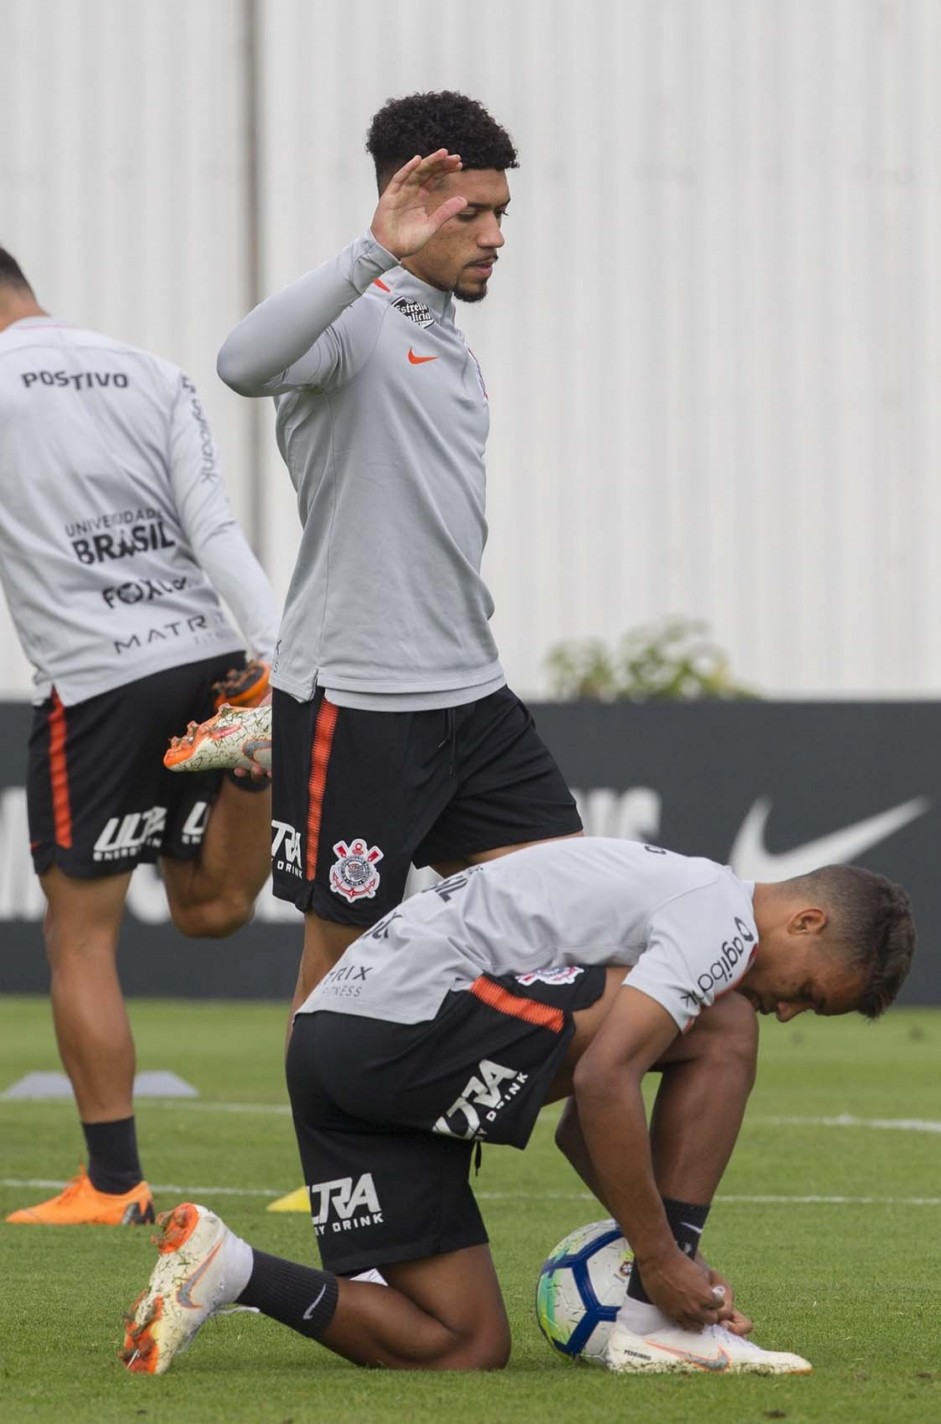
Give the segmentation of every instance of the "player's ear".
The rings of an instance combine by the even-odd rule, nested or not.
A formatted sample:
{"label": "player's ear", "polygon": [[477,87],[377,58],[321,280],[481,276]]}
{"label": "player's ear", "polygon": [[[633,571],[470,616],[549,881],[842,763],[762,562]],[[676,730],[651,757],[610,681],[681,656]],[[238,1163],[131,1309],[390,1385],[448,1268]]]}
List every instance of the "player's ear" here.
{"label": "player's ear", "polygon": [[796,935],[820,935],[824,930],[828,922],[827,912],[819,906],[806,906],[793,913],[788,922],[788,933]]}

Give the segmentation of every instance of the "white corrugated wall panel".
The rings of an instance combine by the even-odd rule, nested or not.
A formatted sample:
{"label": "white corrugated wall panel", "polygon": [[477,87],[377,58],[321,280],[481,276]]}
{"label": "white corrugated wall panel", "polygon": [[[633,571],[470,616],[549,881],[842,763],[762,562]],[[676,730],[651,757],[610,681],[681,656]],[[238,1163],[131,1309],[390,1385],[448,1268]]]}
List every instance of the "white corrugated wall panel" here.
{"label": "white corrugated wall panel", "polygon": [[[214,377],[215,354],[222,338],[245,305],[246,273],[242,7],[229,0],[161,0],[157,4],[130,0],[3,0],[0,58],[0,242],[17,256],[43,305],[69,320],[106,331],[174,360],[186,369],[201,391],[221,454],[234,505],[246,511],[248,409]],[[4,608],[0,614],[0,695],[28,688],[28,677]]]}
{"label": "white corrugated wall panel", "polygon": [[[774,693],[930,693],[941,683],[936,542],[940,215],[938,157],[941,8],[928,0],[587,0],[578,6],[541,0],[483,0],[474,7],[420,0],[379,7],[367,0],[274,0],[264,7],[266,284],[276,285],[328,255],[367,222],[374,201],[361,141],[371,113],[390,95],[428,87],[459,87],[482,98],[513,133],[521,152],[504,253],[485,305],[460,311],[492,392],[488,577],[497,601],[496,627],[511,680],[526,691],[544,688],[543,655],[556,638],[597,633],[612,638],[629,626],[671,613],[708,618],[742,678]],[[295,513],[283,494],[272,496],[269,548],[291,542]]]}
{"label": "white corrugated wall panel", "polygon": [[[770,694],[936,693],[941,685],[939,379],[941,375],[941,4],[920,0],[476,0],[258,0],[261,289],[269,290],[327,257],[368,222],[375,200],[363,139],[371,114],[388,96],[422,88],[458,87],[479,96],[511,130],[521,151],[504,252],[486,304],[460,312],[491,389],[489,580],[497,602],[495,625],[510,679],[523,692],[544,690],[543,655],[556,638],[618,632],[667,613],[706,617],[740,675]],[[0,239],[20,253],[55,308],[167,352],[200,380],[241,499],[252,427],[249,404],[228,396],[210,375],[218,340],[251,298],[242,20],[250,8],[238,1],[4,0],[13,40],[0,60],[0,117],[16,135],[0,157]],[[282,593],[298,538],[292,494],[270,436],[270,409],[265,415],[261,547]]]}

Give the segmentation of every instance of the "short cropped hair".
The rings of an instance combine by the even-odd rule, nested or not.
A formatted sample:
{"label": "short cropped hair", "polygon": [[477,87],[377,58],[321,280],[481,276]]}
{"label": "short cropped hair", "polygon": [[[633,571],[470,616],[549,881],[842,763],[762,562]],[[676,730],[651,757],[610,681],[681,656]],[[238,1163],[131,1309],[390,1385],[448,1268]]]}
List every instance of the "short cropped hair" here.
{"label": "short cropped hair", "polygon": [[0,246],[0,285],[22,289],[33,295],[31,287],[15,258],[4,248]]}
{"label": "short cropped hair", "polygon": [[916,932],[910,898],[902,887],[885,876],[856,866],[834,865],[824,867],[789,882],[789,887],[800,893],[813,895],[830,916],[829,938],[846,951],[852,965],[867,971],[866,983],[857,1009],[867,1018],[876,1019],[894,1001],[909,971],[915,946]]}
{"label": "short cropped hair", "polygon": [[493,169],[501,171],[519,166],[517,152],[508,134],[479,102],[457,92],[456,91],[425,92],[388,100],[372,119],[367,135],[366,150],[374,160],[379,188],[383,190],[394,173],[415,155],[425,156],[441,148],[460,155],[464,169]]}

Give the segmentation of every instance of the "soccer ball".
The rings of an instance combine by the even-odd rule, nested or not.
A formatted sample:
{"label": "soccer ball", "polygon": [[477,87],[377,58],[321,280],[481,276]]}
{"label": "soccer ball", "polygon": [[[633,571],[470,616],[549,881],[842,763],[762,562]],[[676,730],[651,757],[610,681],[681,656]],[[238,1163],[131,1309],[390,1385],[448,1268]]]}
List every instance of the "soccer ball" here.
{"label": "soccer ball", "polygon": [[568,1234],[552,1251],[541,1268],[536,1289],[536,1315],[540,1329],[554,1349],[569,1357],[603,1364],[605,1347],[618,1310],[624,1301],[631,1269],[632,1255],[629,1245],[615,1221],[611,1218],[586,1225]]}

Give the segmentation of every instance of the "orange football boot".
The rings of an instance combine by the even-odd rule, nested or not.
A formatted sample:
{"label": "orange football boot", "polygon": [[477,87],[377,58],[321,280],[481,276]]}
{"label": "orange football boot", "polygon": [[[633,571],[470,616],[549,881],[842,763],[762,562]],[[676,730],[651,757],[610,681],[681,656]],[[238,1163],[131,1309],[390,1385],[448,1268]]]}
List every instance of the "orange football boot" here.
{"label": "orange football boot", "polygon": [[155,1219],[152,1197],[148,1184],[142,1181],[129,1191],[119,1195],[100,1192],[92,1184],[83,1165],[60,1194],[35,1206],[14,1211],[5,1218],[7,1223],[16,1224],[62,1225],[140,1225],[153,1223]]}
{"label": "orange football boot", "polygon": [[260,660],[252,660],[243,669],[231,669],[223,679],[213,684],[212,690],[215,695],[215,707],[218,712],[225,704],[245,708],[258,706],[269,693],[269,664]]}

